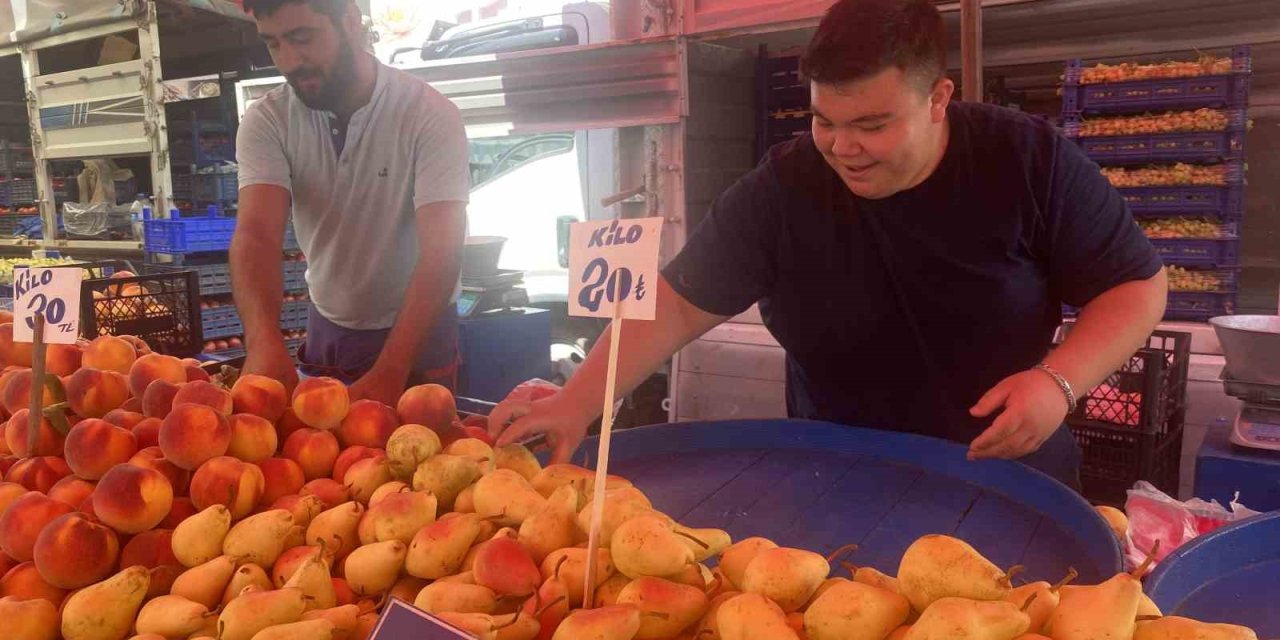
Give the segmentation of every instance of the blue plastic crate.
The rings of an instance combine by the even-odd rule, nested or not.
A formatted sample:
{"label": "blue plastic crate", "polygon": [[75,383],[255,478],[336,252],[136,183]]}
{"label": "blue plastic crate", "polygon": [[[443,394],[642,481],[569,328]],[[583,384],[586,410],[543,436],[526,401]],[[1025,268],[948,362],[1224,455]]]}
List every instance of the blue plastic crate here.
{"label": "blue plastic crate", "polygon": [[1165,320],[1204,321],[1216,316],[1235,314],[1237,292],[1172,292],[1168,293],[1168,300],[1165,315]]}
{"label": "blue plastic crate", "polygon": [[302,261],[287,261],[283,265],[284,290],[290,292],[303,291],[307,290],[307,284],[305,278],[307,263]]}
{"label": "blue plastic crate", "polygon": [[244,335],[243,325],[237,310],[233,305],[201,310],[203,333],[203,339],[208,340]]}
{"label": "blue plastic crate", "polygon": [[238,200],[238,177],[236,173],[219,173],[215,174],[197,174],[192,179],[193,185],[194,199],[201,202],[210,203],[221,203],[234,202]]}
{"label": "blue plastic crate", "polygon": [[1187,266],[1228,267],[1239,265],[1240,238],[1231,238],[1201,239],[1152,239],[1151,242],[1163,261],[1167,264]]}
{"label": "blue plastic crate", "polygon": [[1246,134],[1242,131],[1232,132],[1200,132],[1127,136],[1077,138],[1077,142],[1091,159],[1102,164],[1147,164],[1155,162],[1210,162],[1242,158],[1244,154]]}
{"label": "blue plastic crate", "polygon": [[280,324],[282,330],[306,329],[309,312],[309,301],[303,300],[301,301],[295,301],[285,302],[282,308]]}
{"label": "blue plastic crate", "polygon": [[284,251],[298,251],[300,247],[293,225],[291,223],[286,227],[283,245]]}
{"label": "blue plastic crate", "polygon": [[233,217],[200,217],[148,220],[144,222],[145,238],[145,250],[150,253],[181,255],[191,253],[228,250],[234,232],[236,221]]}
{"label": "blue plastic crate", "polygon": [[1120,188],[1120,193],[1134,215],[1139,217],[1180,215],[1211,216],[1217,217],[1225,222],[1237,222],[1242,219],[1244,210],[1244,191],[1241,185],[1232,185],[1227,187],[1213,186],[1146,187]]}
{"label": "blue plastic crate", "polygon": [[1252,67],[1249,47],[1242,46],[1232,50],[1233,69],[1231,74],[1183,78],[1157,79],[1110,83],[1080,84],[1080,76],[1086,65],[1080,60],[1068,61],[1063,86],[1063,115],[1106,112],[1115,113],[1170,109],[1185,109],[1206,107],[1225,108],[1243,108],[1247,106]]}

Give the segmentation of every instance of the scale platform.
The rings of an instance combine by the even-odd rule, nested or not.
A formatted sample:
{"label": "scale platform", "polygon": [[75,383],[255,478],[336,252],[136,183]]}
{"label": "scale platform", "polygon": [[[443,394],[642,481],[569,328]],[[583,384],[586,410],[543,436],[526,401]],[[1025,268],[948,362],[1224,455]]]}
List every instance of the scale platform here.
{"label": "scale platform", "polygon": [[1280,451],[1280,356],[1280,316],[1217,316],[1210,321],[1223,347],[1226,364],[1223,375],[1224,390],[1229,395],[1243,400],[1244,404],[1233,425],[1230,441],[1239,446]]}
{"label": "scale platform", "polygon": [[470,318],[485,314],[508,313],[528,305],[529,301],[527,292],[522,286],[525,272],[514,270],[500,270],[491,274],[477,277],[465,275],[462,279],[462,290],[458,302],[458,313],[460,318]]}

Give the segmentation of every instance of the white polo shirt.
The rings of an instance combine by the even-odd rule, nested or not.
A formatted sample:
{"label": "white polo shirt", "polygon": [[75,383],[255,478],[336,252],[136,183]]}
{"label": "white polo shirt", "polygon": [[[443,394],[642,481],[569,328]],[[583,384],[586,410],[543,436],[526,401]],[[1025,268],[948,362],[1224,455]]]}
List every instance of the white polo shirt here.
{"label": "white polo shirt", "polygon": [[349,329],[385,329],[393,326],[419,255],[415,215],[416,209],[436,202],[467,202],[470,183],[469,152],[462,116],[454,104],[422,80],[378,62],[376,86],[370,102],[352,115],[341,155],[335,149],[332,114],[307,108],[287,84],[273,90],[249,108],[237,134],[237,155],[240,188],[265,183],[286,188],[292,193],[292,218],[301,249],[308,259],[307,281],[313,302],[324,318]]}

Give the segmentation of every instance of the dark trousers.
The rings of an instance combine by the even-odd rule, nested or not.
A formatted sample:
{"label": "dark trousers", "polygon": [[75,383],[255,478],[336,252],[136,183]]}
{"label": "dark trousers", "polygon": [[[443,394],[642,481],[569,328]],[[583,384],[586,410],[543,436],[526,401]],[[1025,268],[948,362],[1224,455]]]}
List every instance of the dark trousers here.
{"label": "dark trousers", "polygon": [[1064,424],[1058,428],[1038,450],[1016,461],[1036,469],[1056,479],[1077,492],[1081,492],[1080,469],[1082,453],[1068,426]]}
{"label": "dark trousers", "polygon": [[[309,312],[307,336],[297,355],[302,373],[308,376],[326,376],[336,378],[347,384],[353,383],[370,370],[381,353],[391,330],[356,330],[343,327],[328,320],[312,305]],[[458,359],[458,320],[455,308],[451,306],[444,310],[414,361],[409,381],[410,386],[429,383],[440,384],[452,390],[456,387]]]}

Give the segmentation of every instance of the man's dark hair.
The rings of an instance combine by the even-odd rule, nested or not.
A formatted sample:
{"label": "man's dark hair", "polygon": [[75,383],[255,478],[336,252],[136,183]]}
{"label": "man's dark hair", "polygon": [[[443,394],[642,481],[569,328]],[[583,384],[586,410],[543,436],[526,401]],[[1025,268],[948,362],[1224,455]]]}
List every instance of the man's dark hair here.
{"label": "man's dark hair", "polygon": [[350,5],[352,0],[244,0],[244,10],[255,17],[270,16],[284,6],[292,4],[308,4],[314,11],[327,15],[336,22],[342,18]]}
{"label": "man's dark hair", "polygon": [[891,67],[897,67],[915,84],[929,90],[946,72],[947,38],[944,22],[936,7],[927,0],[840,0],[827,11],[801,60],[801,73],[810,81],[827,85],[840,84],[868,77]]}

